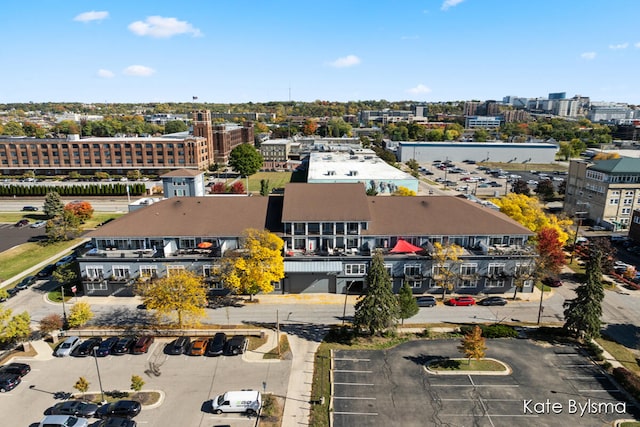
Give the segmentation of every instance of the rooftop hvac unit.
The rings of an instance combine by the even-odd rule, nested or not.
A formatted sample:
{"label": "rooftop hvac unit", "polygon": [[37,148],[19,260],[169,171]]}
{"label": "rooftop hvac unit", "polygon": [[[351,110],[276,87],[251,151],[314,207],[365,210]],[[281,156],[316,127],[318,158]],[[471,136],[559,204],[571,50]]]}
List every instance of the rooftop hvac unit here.
{"label": "rooftop hvac unit", "polygon": [[331,176],[336,175],[336,172],[332,170],[328,171],[327,170],[327,175]]}
{"label": "rooftop hvac unit", "polygon": [[353,170],[349,172],[349,176],[356,176],[358,175],[358,171],[354,170]]}

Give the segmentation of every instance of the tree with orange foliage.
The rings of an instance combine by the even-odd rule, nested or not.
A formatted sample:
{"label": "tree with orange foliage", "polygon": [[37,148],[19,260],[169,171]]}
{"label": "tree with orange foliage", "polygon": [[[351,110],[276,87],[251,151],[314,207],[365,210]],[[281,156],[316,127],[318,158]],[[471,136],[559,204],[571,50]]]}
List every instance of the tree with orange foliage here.
{"label": "tree with orange foliage", "polygon": [[89,202],[83,201],[76,201],[68,203],[63,210],[71,212],[75,216],[83,223],[88,219],[92,218],[94,211],[93,207]]}
{"label": "tree with orange foliage", "polygon": [[539,230],[536,236],[537,243],[536,247],[539,255],[538,262],[538,270],[543,273],[556,275],[560,273],[562,266],[566,264],[565,256],[559,234],[557,228],[545,227]]}
{"label": "tree with orange foliage", "polygon": [[314,135],[316,132],[318,128],[318,124],[315,120],[307,119],[304,124],[303,128],[302,129],[304,135]]}
{"label": "tree with orange foliage", "polygon": [[618,159],[621,157],[619,153],[615,152],[606,153],[602,152],[601,152],[594,156],[592,160],[605,160]]}

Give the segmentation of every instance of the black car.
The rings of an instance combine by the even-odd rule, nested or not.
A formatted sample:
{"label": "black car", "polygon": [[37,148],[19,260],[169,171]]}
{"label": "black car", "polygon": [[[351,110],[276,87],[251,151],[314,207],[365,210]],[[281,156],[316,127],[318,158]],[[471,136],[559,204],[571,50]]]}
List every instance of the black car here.
{"label": "black car", "polygon": [[118,341],[113,348],[111,353],[115,355],[121,355],[125,354],[130,353],[133,346],[136,342],[136,337],[121,337]]}
{"label": "black car", "polygon": [[81,357],[85,357],[93,354],[93,349],[99,346],[102,342],[102,338],[98,337],[91,337],[81,343],[72,353],[73,356]]}
{"label": "black car", "polygon": [[490,306],[503,306],[507,304],[507,300],[504,298],[496,296],[491,296],[478,301],[477,305]]}
{"label": "black car", "polygon": [[38,211],[38,207],[32,206],[24,206],[22,209],[22,211],[29,211],[33,212],[34,211]]}
{"label": "black car", "polygon": [[137,427],[136,421],[130,419],[124,418],[108,418],[97,423],[97,427]]}
{"label": "black car", "polygon": [[118,337],[110,337],[103,341],[102,341],[98,348],[95,352],[95,355],[99,357],[104,357],[110,355],[112,351],[114,346],[118,343],[119,339]]}
{"label": "black car", "polygon": [[56,404],[51,408],[50,413],[52,415],[70,415],[79,417],[90,418],[94,416],[98,408],[96,404],[75,400],[68,400],[70,401],[61,402]]}
{"label": "black car", "polygon": [[185,353],[190,347],[190,338],[184,336],[178,338],[166,346],[166,350],[167,354],[174,355],[180,355]]}
{"label": "black car", "polygon": [[23,290],[34,284],[38,277],[34,276],[27,276],[15,287],[19,289],[19,290]]}
{"label": "black car", "polygon": [[10,298],[15,296],[21,289],[15,287],[13,288],[7,289],[7,290],[9,297]]}
{"label": "black car", "polygon": [[53,264],[49,264],[39,271],[37,274],[38,277],[43,278],[51,276],[52,273],[56,270],[56,266]]}
{"label": "black car", "polygon": [[4,393],[13,389],[22,381],[20,375],[11,373],[0,373],[0,393]]}
{"label": "black car", "polygon": [[31,371],[30,365],[23,363],[14,362],[0,367],[0,374],[7,373],[20,375],[18,376],[23,377]]}
{"label": "black car", "polygon": [[215,334],[213,338],[209,340],[205,352],[205,356],[216,356],[224,354],[224,350],[227,340],[227,338],[225,333],[220,332]]}
{"label": "black car", "polygon": [[236,355],[241,354],[245,352],[248,346],[248,342],[247,338],[243,335],[234,335],[231,339],[227,341],[226,352],[224,352],[228,355]]}
{"label": "black car", "polygon": [[22,219],[17,222],[16,221],[15,227],[23,227],[28,225],[29,223],[30,222],[26,219]]}
{"label": "black car", "polygon": [[139,402],[130,400],[122,400],[99,407],[96,412],[95,417],[103,419],[113,417],[117,417],[130,419],[138,415],[141,410],[141,405]]}
{"label": "black car", "polygon": [[431,296],[422,296],[417,298],[417,303],[419,307],[432,307],[436,306],[436,301],[435,297]]}

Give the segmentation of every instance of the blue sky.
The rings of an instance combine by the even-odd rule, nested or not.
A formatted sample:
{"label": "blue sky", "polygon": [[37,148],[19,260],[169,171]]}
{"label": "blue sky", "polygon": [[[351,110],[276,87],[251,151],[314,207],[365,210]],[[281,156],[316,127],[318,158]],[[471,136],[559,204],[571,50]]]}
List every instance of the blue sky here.
{"label": "blue sky", "polygon": [[0,70],[0,103],[21,102],[190,102],[195,95],[200,102],[225,103],[283,101],[411,100],[432,102],[440,101],[500,99],[504,96],[545,97],[551,92],[566,92],[568,97],[579,94],[595,100],[640,104],[640,86],[637,82],[640,65],[640,32],[636,23],[640,12],[639,0],[421,0],[326,1],[282,0],[227,1],[201,0],[166,1],[162,0],[59,1],[34,0],[27,2],[10,1],[3,5],[0,20],[2,63]]}

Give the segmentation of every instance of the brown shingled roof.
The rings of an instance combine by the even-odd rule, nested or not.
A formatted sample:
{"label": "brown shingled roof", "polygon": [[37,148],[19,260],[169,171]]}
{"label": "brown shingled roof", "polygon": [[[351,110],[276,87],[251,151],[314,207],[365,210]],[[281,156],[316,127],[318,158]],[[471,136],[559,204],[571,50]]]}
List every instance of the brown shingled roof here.
{"label": "brown shingled roof", "polygon": [[107,238],[119,236],[126,237],[181,236],[240,236],[246,228],[266,229],[269,218],[267,210],[271,197],[221,196],[214,197],[188,197],[170,198],[135,211],[113,221],[89,233],[89,237]]}
{"label": "brown shingled roof", "polygon": [[176,169],[178,170],[173,170],[164,174],[160,176],[160,178],[165,177],[190,177],[197,176],[203,173],[202,171],[195,169]]}
{"label": "brown shingled roof", "polygon": [[368,201],[371,218],[370,228],[363,234],[372,235],[396,235],[400,236],[425,235],[532,235],[532,232],[507,216],[499,212],[464,199],[450,196],[423,196],[405,197],[393,196],[387,197],[375,196],[368,196]]}
{"label": "brown shingled roof", "polygon": [[367,204],[367,198],[364,183],[329,183],[325,184],[319,183],[310,184],[298,183],[289,183],[285,188],[282,222],[299,221],[368,221],[371,217]]}

